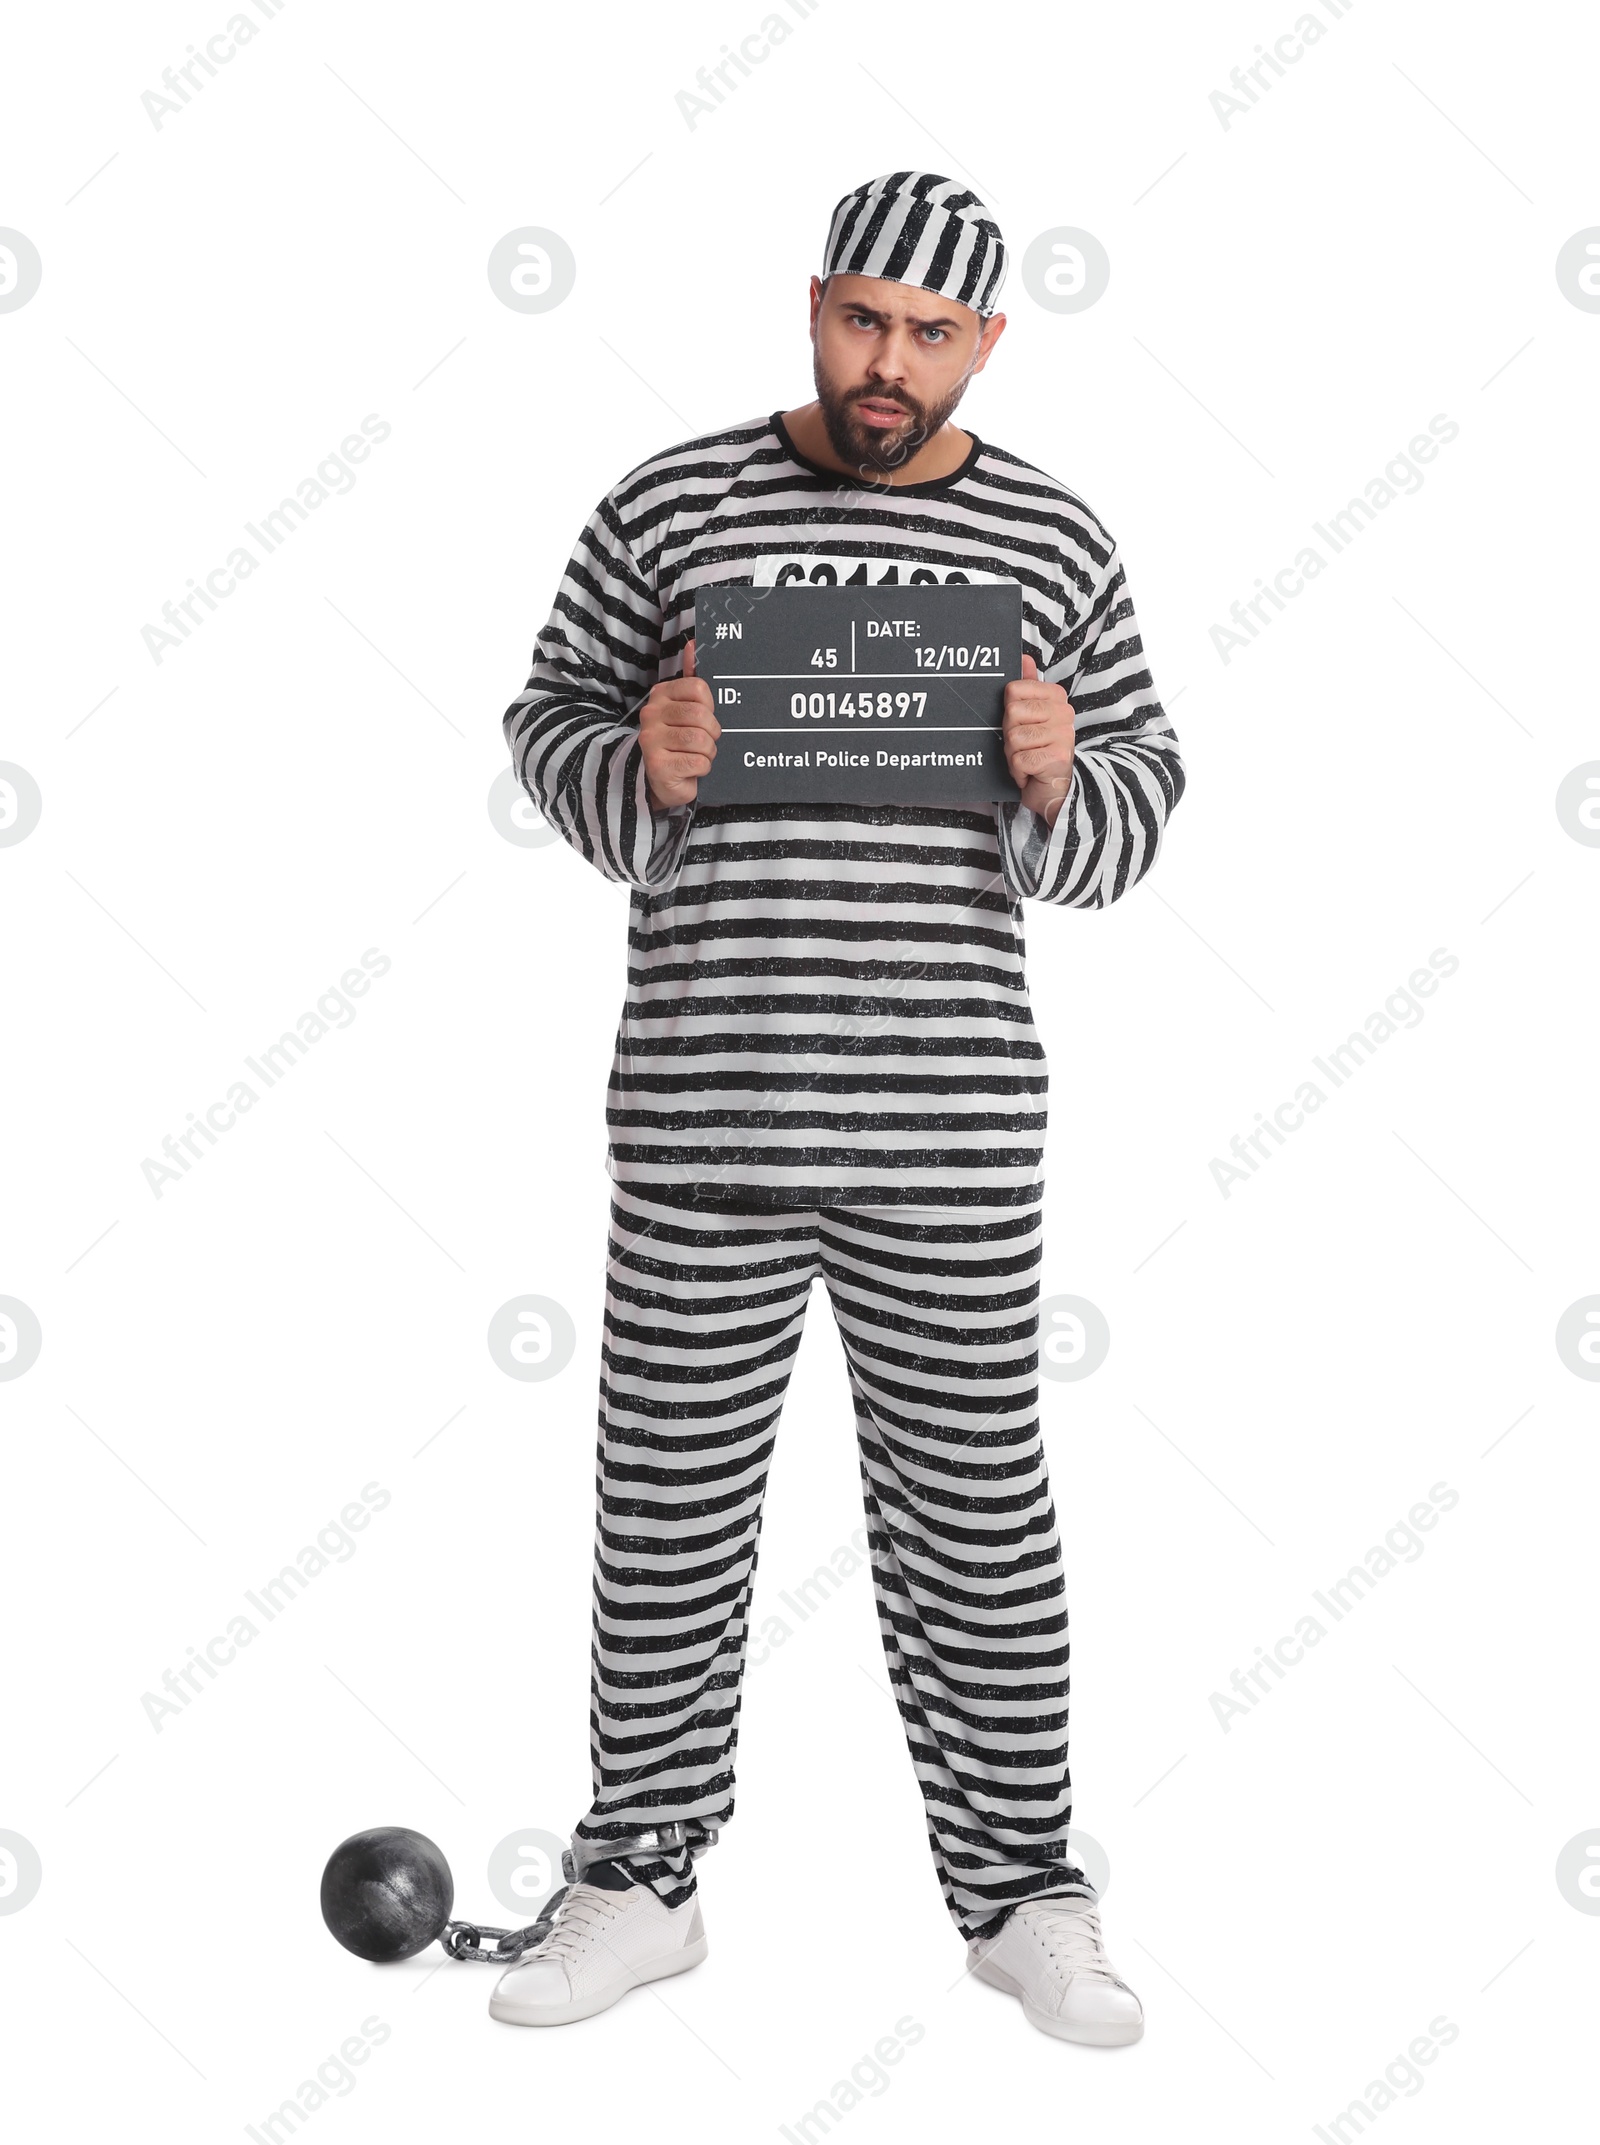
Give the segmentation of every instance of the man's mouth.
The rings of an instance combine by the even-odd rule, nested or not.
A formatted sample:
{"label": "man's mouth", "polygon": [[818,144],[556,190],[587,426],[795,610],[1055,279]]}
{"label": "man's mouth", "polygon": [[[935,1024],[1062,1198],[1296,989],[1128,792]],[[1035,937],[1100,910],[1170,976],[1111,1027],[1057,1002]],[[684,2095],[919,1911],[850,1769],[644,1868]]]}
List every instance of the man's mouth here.
{"label": "man's mouth", "polygon": [[857,399],[855,406],[856,412],[865,423],[878,428],[888,428],[904,421],[911,413],[905,405],[882,398]]}

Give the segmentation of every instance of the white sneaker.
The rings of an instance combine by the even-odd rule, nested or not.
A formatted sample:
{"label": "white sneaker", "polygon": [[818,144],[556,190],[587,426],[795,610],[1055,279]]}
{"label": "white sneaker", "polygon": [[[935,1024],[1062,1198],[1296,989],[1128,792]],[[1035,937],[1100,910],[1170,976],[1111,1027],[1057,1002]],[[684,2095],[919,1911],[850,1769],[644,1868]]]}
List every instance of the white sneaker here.
{"label": "white sneaker", "polygon": [[488,2004],[491,2018],[520,2025],[551,2026],[586,2018],[608,2008],[635,1986],[688,1970],[703,1961],[708,1950],[697,1895],[670,1909],[650,1889],[630,1882],[618,1891],[579,1882],[568,1889],[549,1937],[498,1980]]}
{"label": "white sneaker", "polygon": [[1020,1997],[1027,2020],[1041,2031],[1059,2038],[1099,2046],[1125,2045],[1141,2038],[1144,2019],[1139,1999],[1106,1958],[1095,1904],[1085,1899],[1060,1897],[1019,1903],[997,1936],[969,1942],[969,1960],[975,1977]]}

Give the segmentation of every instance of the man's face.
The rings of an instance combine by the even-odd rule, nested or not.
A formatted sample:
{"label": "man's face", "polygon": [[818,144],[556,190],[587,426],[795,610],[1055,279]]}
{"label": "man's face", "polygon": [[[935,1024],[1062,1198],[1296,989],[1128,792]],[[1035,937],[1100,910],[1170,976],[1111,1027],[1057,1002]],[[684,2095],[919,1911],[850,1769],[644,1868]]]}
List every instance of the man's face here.
{"label": "man's face", "polygon": [[840,460],[867,473],[892,474],[944,425],[960,401],[971,375],[982,368],[1005,323],[1003,314],[985,321],[972,309],[905,283],[837,273],[825,285],[812,279],[812,328],[816,392],[829,441]]}

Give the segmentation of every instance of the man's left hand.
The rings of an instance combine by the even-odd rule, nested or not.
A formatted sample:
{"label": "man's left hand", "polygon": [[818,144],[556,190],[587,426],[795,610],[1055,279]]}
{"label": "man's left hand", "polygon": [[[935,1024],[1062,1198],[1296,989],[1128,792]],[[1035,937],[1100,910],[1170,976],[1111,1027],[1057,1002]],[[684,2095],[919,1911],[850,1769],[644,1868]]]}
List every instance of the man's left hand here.
{"label": "man's left hand", "polygon": [[1040,680],[1034,659],[1026,653],[1022,655],[1023,677],[1006,683],[1002,735],[1010,771],[1021,792],[1021,802],[1053,825],[1070,786],[1075,740],[1074,711],[1062,686]]}

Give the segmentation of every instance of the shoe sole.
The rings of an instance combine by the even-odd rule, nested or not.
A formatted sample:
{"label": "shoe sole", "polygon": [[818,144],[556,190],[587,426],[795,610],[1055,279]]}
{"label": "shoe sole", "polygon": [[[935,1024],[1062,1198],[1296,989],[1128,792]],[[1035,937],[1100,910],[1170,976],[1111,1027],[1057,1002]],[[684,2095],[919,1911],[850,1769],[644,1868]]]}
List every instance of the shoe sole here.
{"label": "shoe sole", "polygon": [[1082,2045],[1101,2046],[1129,2045],[1141,2039],[1144,2030],[1142,2017],[1134,2022],[1072,2025],[1041,2011],[1030,2003],[1022,1987],[999,1967],[984,1961],[972,1969],[974,1977],[1019,1998],[1029,2023],[1045,2034]]}
{"label": "shoe sole", "polygon": [[579,2021],[609,2008],[636,1987],[684,1972],[703,1962],[709,1947],[704,1935],[672,1955],[645,1967],[630,1970],[631,1978],[620,1987],[598,1992],[580,2001],[558,2008],[538,2009],[492,1994],[489,2005],[490,2017],[501,2022],[540,2027],[553,2026]]}

